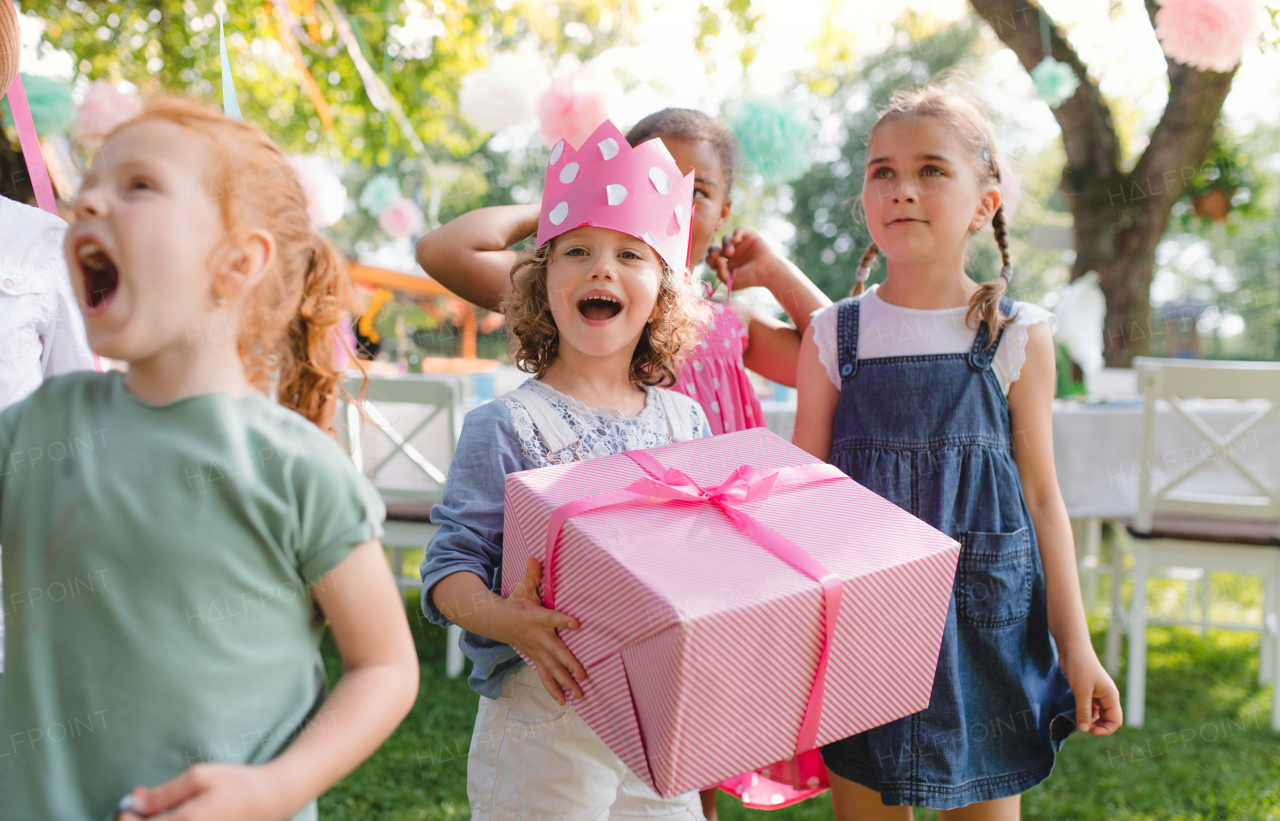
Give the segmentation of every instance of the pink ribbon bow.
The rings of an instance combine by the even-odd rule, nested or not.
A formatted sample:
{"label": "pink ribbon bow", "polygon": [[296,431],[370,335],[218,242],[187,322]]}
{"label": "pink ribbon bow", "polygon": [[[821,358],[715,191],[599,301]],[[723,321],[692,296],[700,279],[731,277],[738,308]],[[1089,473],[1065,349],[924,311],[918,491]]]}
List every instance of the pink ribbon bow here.
{"label": "pink ribbon bow", "polygon": [[762,471],[750,466],[739,467],[724,483],[711,488],[704,488],[682,471],[664,467],[644,451],[630,451],[625,454],[651,475],[640,478],[623,490],[599,495],[561,505],[553,512],[549,522],[544,557],[543,603],[549,609],[555,609],[556,575],[555,555],[560,532],[569,518],[595,509],[632,502],[677,501],[712,504],[724,514],[738,529],[776,556],[820,583],[824,593],[824,642],[796,745],[796,754],[815,748],[829,656],[843,591],[841,579],[793,542],[737,507],[743,504],[765,500],[775,491],[846,478],[842,472],[829,464],[814,464]]}

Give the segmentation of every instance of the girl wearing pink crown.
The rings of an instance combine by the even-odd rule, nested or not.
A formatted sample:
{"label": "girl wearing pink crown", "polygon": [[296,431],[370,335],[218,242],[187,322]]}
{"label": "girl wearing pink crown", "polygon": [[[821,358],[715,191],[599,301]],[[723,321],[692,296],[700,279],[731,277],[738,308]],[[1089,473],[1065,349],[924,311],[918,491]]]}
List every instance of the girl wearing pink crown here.
{"label": "girl wearing pink crown", "polygon": [[[658,137],[682,171],[693,170],[695,178],[690,254],[692,264],[705,258],[720,279],[732,287],[767,287],[795,325],[789,325],[734,301],[709,302],[710,320],[700,329],[699,338],[678,373],[674,389],[700,402],[715,435],[764,425],[763,411],[746,374],[746,367],[780,384],[794,386],[801,339],[812,312],[831,303],[796,266],[778,255],[753,231],[740,229],[725,237],[720,246],[711,246],[712,239],[729,218],[736,152],[733,136],[724,125],[698,111],[670,107],[643,118],[626,136],[633,146]],[[538,211],[534,205],[486,207],[461,216],[418,241],[417,258],[426,271],[458,295],[479,305],[497,306],[510,284],[510,270],[519,253],[508,249],[531,234],[537,225]]]}
{"label": "girl wearing pink crown", "polygon": [[569,699],[583,698],[581,683],[590,675],[555,632],[579,628],[574,618],[543,608],[537,594],[541,570],[533,558],[513,596],[501,598],[504,486],[507,473],[610,455],[710,435],[710,427],[698,404],[670,389],[680,357],[692,345],[705,314],[684,271],[693,212],[694,174],[684,176],[658,140],[632,148],[607,121],[576,151],[561,140],[550,153],[535,250],[520,257],[510,272],[511,287],[502,307],[513,336],[518,366],[534,375],[518,389],[468,413],[434,521],[439,525],[422,566],[424,613],[437,624],[455,623],[464,629],[463,650],[475,663],[469,682],[481,698],[468,761],[468,795],[473,818],[703,818],[697,792],[664,799],[634,775],[579,717]]}

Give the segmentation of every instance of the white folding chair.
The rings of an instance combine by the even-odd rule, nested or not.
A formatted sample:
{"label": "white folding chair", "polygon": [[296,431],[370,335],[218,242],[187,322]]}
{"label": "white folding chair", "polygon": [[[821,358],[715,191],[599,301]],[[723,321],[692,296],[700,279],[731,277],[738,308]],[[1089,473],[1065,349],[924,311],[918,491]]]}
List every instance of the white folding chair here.
{"label": "white folding chair", "polygon": [[[346,405],[348,448],[356,465],[382,495],[387,509],[383,540],[397,584],[402,589],[421,589],[420,576],[403,573],[405,550],[425,548],[437,528],[430,520],[431,507],[440,501],[445,479],[457,443],[462,386],[458,380],[409,375],[397,377],[369,377],[363,401],[358,408],[353,402]],[[445,427],[444,458],[433,464],[414,444],[415,438],[439,419]],[[463,661],[459,643],[461,628],[450,626],[447,637],[446,672],[452,678],[462,673]],[[363,379],[355,375],[346,379],[346,387],[353,397],[359,397]],[[377,445],[365,433],[366,427],[382,435]],[[398,425],[402,416],[409,420]],[[433,450],[440,451],[439,440]],[[394,410],[386,405],[401,406]],[[414,417],[423,417],[413,424]]]}
{"label": "white folding chair", "polygon": [[[1280,408],[1280,363],[1196,362],[1183,360],[1140,358],[1134,360],[1144,397],[1142,456],[1137,518],[1129,525],[1135,561],[1129,632],[1129,664],[1125,720],[1132,727],[1143,727],[1146,671],[1146,625],[1153,623],[1184,623],[1183,619],[1154,619],[1147,616],[1147,582],[1154,566],[1201,569],[1200,579],[1211,570],[1259,575],[1264,582],[1263,624],[1218,623],[1208,618],[1207,586],[1201,585],[1202,627],[1261,631],[1260,681],[1277,682],[1276,667],[1280,659],[1280,633],[1276,610],[1280,595],[1280,496],[1274,483],[1266,481],[1249,463],[1250,441],[1257,443],[1256,430]],[[1260,400],[1254,413],[1225,434],[1216,433],[1187,403],[1187,399]],[[1157,408],[1166,404],[1205,441],[1194,453],[1159,454],[1156,439]],[[1212,464],[1228,468],[1237,482],[1241,477],[1248,491],[1226,492],[1228,477],[1213,475],[1213,491],[1186,489],[1186,482]],[[1273,701],[1272,729],[1280,732],[1280,689],[1277,685]],[[1166,470],[1158,481],[1154,474],[1158,465]]]}

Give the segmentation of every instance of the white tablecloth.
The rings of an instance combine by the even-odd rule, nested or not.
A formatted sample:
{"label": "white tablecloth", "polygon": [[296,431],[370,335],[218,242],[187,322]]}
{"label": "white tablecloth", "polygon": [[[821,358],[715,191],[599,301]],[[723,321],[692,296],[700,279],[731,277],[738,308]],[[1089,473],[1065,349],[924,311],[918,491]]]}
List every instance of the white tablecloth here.
{"label": "white tablecloth", "polygon": [[[1151,466],[1141,464],[1142,405],[1138,404],[1085,404],[1060,400],[1055,403],[1053,414],[1055,457],[1058,478],[1069,514],[1075,518],[1091,517],[1122,518],[1135,514],[1138,484],[1143,470],[1151,469],[1157,480],[1181,470],[1197,458],[1205,441],[1169,407],[1160,410],[1157,431],[1157,456]],[[1280,484],[1280,412],[1258,430],[1238,441],[1231,452],[1274,485]],[[1185,489],[1212,489],[1222,492],[1249,492],[1252,488],[1219,457],[1185,485]],[[1221,435],[1249,417],[1260,406],[1250,403],[1199,403],[1190,404]],[[435,465],[447,470],[448,455],[443,418],[438,418],[415,439],[415,444]],[[790,441],[795,419],[795,403],[762,401],[767,428]],[[411,429],[424,414],[419,408],[392,405],[384,411],[393,425],[402,430]],[[394,483],[400,476],[411,486],[422,478],[401,456],[387,468],[387,477]],[[367,446],[374,455],[383,455],[390,449],[376,433]],[[477,405],[469,404],[460,408],[460,416]]]}
{"label": "white tablecloth", "polygon": [[[1067,510],[1072,517],[1122,518],[1135,514],[1141,471],[1151,469],[1157,482],[1188,467],[1199,455],[1206,441],[1170,408],[1162,406],[1158,416],[1156,457],[1150,467],[1141,464],[1142,404],[1088,404],[1060,400],[1054,404],[1053,419],[1056,470]],[[1280,485],[1280,414],[1276,414],[1257,431],[1238,440],[1230,452],[1274,486]],[[1189,480],[1182,488],[1223,492],[1252,492],[1252,487],[1220,457]],[[1222,436],[1262,407],[1256,403],[1225,403],[1193,402],[1188,405]],[[767,426],[781,437],[790,438],[794,427],[795,403],[763,403]]]}

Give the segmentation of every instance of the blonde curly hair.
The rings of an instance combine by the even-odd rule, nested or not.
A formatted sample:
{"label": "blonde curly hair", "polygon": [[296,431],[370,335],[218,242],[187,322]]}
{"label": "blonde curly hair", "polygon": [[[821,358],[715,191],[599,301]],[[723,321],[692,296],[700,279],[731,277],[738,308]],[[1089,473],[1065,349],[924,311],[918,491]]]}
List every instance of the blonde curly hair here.
{"label": "blonde curly hair", "polygon": [[[660,258],[662,276],[657,297],[657,317],[645,325],[632,356],[629,378],[638,385],[668,387],[674,384],[684,358],[699,340],[705,325],[710,322],[710,311],[699,297],[689,279],[671,268]],[[547,289],[547,266],[555,239],[553,238],[521,258],[511,269],[511,287],[507,290],[500,308],[512,337],[512,358],[520,369],[541,379],[558,356],[559,333],[552,314]]]}

